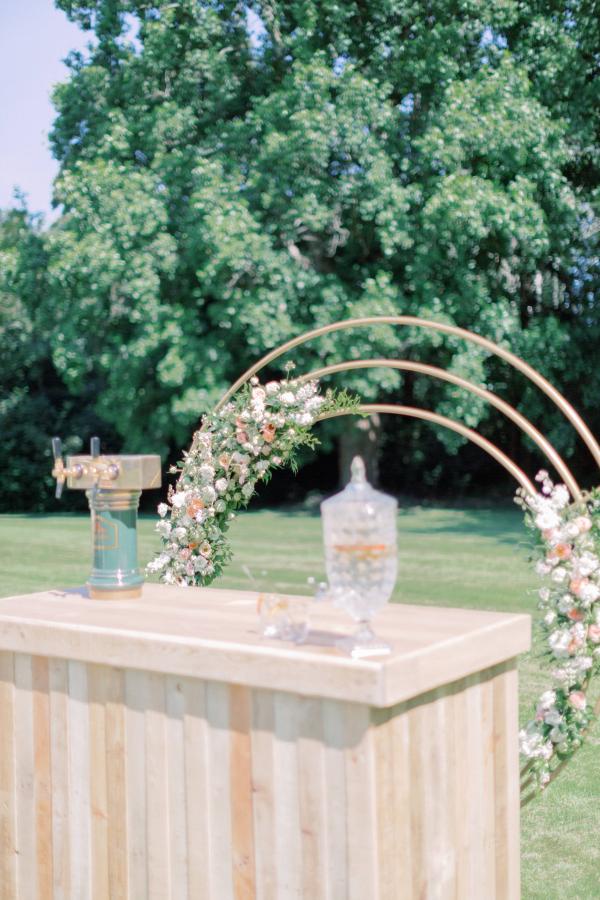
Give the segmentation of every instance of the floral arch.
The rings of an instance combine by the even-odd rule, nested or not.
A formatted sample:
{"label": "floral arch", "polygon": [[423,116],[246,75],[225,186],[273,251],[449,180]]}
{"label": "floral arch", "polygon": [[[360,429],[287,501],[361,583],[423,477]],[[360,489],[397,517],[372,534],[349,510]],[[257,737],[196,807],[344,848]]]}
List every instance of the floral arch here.
{"label": "floral arch", "polygon": [[[478,334],[447,324],[406,315],[349,319],[309,331],[272,350],[241,375],[202,422],[187,453],[175,469],[179,476],[167,502],[159,507],[163,551],[148,567],[165,581],[182,585],[208,585],[223,569],[231,555],[227,532],[234,510],[247,504],[259,480],[267,478],[274,467],[293,463],[296,448],[317,443],[311,429],[317,421],[339,416],[380,412],[421,419],[459,433],[488,453],[518,481],[518,501],[526,511],[528,523],[539,531],[538,573],[549,582],[539,592],[554,686],[539,698],[534,717],[521,732],[521,752],[525,758],[522,786],[524,802],[553,779],[583,741],[592,717],[586,695],[592,675],[600,668],[600,615],[594,605],[600,594],[600,493],[582,491],[565,461],[545,436],[521,413],[492,392],[443,369],[414,361],[375,358],[342,362],[296,377],[260,385],[257,374],[265,367],[298,346],[335,331],[381,325],[408,326],[436,331],[478,345],[515,367],[553,401],[581,437],[600,468],[600,446],[578,413],[560,392],[533,367],[503,347]],[[563,482],[555,486],[545,471],[539,474],[540,492],[521,468],[500,448],[466,425],[427,409],[391,404],[364,404],[344,391],[319,393],[320,380],[335,373],[370,367],[388,367],[444,380],[477,395],[513,421],[536,444]]]}

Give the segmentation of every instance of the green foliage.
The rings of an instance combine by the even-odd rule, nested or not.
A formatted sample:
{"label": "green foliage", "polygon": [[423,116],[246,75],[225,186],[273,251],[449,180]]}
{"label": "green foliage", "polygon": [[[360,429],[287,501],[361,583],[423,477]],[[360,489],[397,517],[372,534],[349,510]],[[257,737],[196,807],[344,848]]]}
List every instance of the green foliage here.
{"label": "green foliage", "polygon": [[[53,92],[57,115],[51,138],[60,169],[55,195],[64,212],[47,234],[48,275],[39,313],[57,372],[74,393],[96,388],[96,411],[120,433],[125,448],[171,450],[186,445],[196,424],[234,378],[259,355],[305,329],[351,316],[404,313],[433,317],[479,331],[525,355],[584,409],[595,409],[599,382],[587,363],[600,336],[597,308],[600,177],[599,28],[593,0],[555,0],[525,4],[516,0],[340,3],[333,0],[255,0],[250,3],[204,0],[57,0],[57,6],[92,36],[88,54],[71,54],[69,79]],[[560,449],[572,452],[572,433],[514,373],[476,349],[415,329],[337,333],[299,350],[297,360],[303,368],[360,356],[409,355],[472,374],[549,427]],[[395,398],[459,415],[505,445],[515,443],[511,429],[479,403],[449,387],[381,369],[344,376],[344,384],[369,400]],[[442,434],[445,450],[431,436],[427,426],[410,422],[400,436],[438,457],[460,450],[461,438]]]}

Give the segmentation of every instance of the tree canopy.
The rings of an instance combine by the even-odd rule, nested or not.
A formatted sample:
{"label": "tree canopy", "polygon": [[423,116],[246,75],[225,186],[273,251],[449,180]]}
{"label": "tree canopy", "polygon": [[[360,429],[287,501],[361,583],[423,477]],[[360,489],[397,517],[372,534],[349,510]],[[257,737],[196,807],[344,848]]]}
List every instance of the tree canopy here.
{"label": "tree canopy", "polygon": [[[243,368],[269,349],[308,328],[351,316],[407,313],[453,322],[505,343],[554,380],[584,410],[593,411],[600,381],[590,364],[600,334],[597,306],[600,176],[600,25],[594,0],[433,0],[428,4],[387,0],[342,3],[337,0],[223,0],[87,0],[57,0],[57,6],[91,35],[90,50],[69,57],[70,77],[53,92],[57,115],[50,141],[61,166],[54,193],[63,213],[43,238],[45,288],[35,308],[56,371],[71,394],[95,390],[97,414],[115,429],[127,450],[170,449],[185,445],[197,420]],[[560,449],[571,452],[573,439],[564,423],[515,375],[477,349],[424,333],[380,328],[375,334],[347,332],[301,350],[302,365],[368,355],[410,355],[442,365],[497,390],[548,426]],[[477,400],[447,386],[383,371],[362,372],[345,381],[368,399],[394,396],[456,416],[515,447],[515,435]],[[426,426],[411,425],[404,462],[443,451]],[[447,454],[458,451],[461,438],[440,433]]]}

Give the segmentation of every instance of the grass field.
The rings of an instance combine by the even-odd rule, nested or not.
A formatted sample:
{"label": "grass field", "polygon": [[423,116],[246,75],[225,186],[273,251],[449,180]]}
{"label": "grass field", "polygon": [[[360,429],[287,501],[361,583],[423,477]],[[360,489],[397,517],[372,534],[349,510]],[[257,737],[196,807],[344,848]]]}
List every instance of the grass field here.
{"label": "grass field", "polygon": [[[412,508],[399,516],[400,574],[394,600],[420,604],[458,606],[534,613],[536,580],[528,560],[527,536],[518,509],[428,509]],[[595,727],[586,746],[544,796],[528,805],[522,815],[523,900],[592,900],[600,897],[600,729]],[[90,548],[89,520],[83,516],[13,516],[0,516],[0,596],[83,583],[87,577]],[[237,588],[249,586],[242,566],[247,565],[263,583],[287,591],[305,592],[307,577],[323,578],[320,519],[308,514],[261,511],[244,513],[231,529],[236,557],[217,586]],[[545,685],[547,678],[540,670],[534,652],[521,663],[521,719],[525,718],[536,693]],[[140,558],[144,564],[159,546],[150,517],[140,520]]]}

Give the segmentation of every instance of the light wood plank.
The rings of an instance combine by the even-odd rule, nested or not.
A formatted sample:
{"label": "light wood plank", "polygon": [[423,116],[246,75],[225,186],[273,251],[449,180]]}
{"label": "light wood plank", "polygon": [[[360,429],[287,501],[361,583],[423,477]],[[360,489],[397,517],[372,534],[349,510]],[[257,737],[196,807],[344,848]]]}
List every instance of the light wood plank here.
{"label": "light wood plank", "polygon": [[90,710],[88,700],[87,669],[83,663],[69,660],[68,667],[69,695],[69,730],[68,734],[69,754],[69,813],[71,840],[70,855],[70,883],[72,896],[80,900],[91,900],[92,895],[91,874],[92,869],[91,852],[91,821],[92,817],[90,787]]}
{"label": "light wood plank", "polygon": [[146,772],[147,764],[146,749],[145,720],[147,700],[146,673],[134,670],[125,672],[126,722],[126,743],[125,747],[126,769],[126,798],[128,845],[128,889],[130,898],[146,898],[148,894],[148,883],[146,857],[147,851],[147,817]]}
{"label": "light wood plank", "polygon": [[165,717],[166,702],[164,677],[156,673],[147,673],[146,678],[147,705],[146,712],[146,832],[147,836],[146,861],[148,872],[148,900],[162,900],[170,896],[171,888],[168,782]]}
{"label": "light wood plank", "polygon": [[254,840],[251,744],[251,709],[252,699],[250,689],[237,685],[229,686],[230,729],[231,737],[229,770],[230,774],[232,842],[233,888],[235,900],[253,900],[256,895],[256,886]]}
{"label": "light wood plank", "polygon": [[322,717],[324,748],[325,839],[327,864],[325,885],[326,895],[331,900],[344,900],[348,895],[348,858],[346,834],[346,823],[347,817],[345,755],[346,744],[345,713],[345,704],[339,701],[322,700]]}
{"label": "light wood plank", "polygon": [[366,897],[379,897],[379,871],[377,855],[377,825],[374,736],[370,726],[370,711],[368,707],[357,704],[346,704],[346,761],[347,837],[349,900],[362,900]]}
{"label": "light wood plank", "polygon": [[34,900],[37,894],[36,851],[35,778],[35,757],[33,723],[33,691],[32,656],[24,654],[15,654],[15,683],[16,687],[15,712],[16,772],[17,842],[18,864],[18,873],[17,877],[19,900]]}
{"label": "light wood plank", "polygon": [[253,802],[253,826],[255,839],[256,893],[263,900],[277,900],[277,870],[274,850],[276,838],[274,810],[274,798],[276,793],[274,781],[274,739],[275,717],[273,692],[261,690],[254,690],[253,697],[251,746]]}
{"label": "light wood plank", "polygon": [[106,667],[105,741],[108,830],[108,880],[110,900],[123,900],[127,899],[129,835],[127,829],[126,741],[125,680],[124,671]]}
{"label": "light wood plank", "polygon": [[185,704],[184,737],[186,800],[187,856],[188,862],[189,900],[202,897],[210,897],[210,848],[208,738],[208,726],[206,715],[205,683],[197,680],[185,679],[181,681]]}
{"label": "light wood plank", "polygon": [[277,881],[278,900],[290,900],[302,897],[302,857],[297,749],[298,725],[298,698],[292,694],[276,692],[274,698],[275,725],[274,744],[274,782],[277,787],[274,798],[275,843],[274,852],[277,869],[276,877]]}
{"label": "light wood plank", "polygon": [[49,659],[49,671],[51,738],[50,748],[51,760],[53,860],[53,900],[67,900],[71,897],[70,880],[70,855],[71,837],[69,811],[69,700],[68,665],[65,660]]}
{"label": "light wood plank", "polygon": [[219,682],[206,682],[206,709],[208,729],[208,812],[210,851],[210,896],[230,900],[234,897],[232,859],[233,852],[232,839],[230,765],[231,742],[230,731],[229,689],[227,685]]}
{"label": "light wood plank", "polygon": [[0,652],[0,900],[14,900],[17,895],[17,825],[16,821],[17,787],[15,732],[15,680],[14,657],[12,653]]}
{"label": "light wood plank", "polygon": [[185,722],[186,705],[182,679],[174,677],[166,677],[166,740],[168,783],[169,854],[172,900],[188,900],[188,842],[186,809]]}
{"label": "light wood plank", "polygon": [[518,739],[518,672],[515,660],[511,660],[494,680],[494,791],[496,819],[495,824],[496,839],[495,848],[496,896],[501,900],[517,900],[520,896],[520,809]]}
{"label": "light wood plank", "polygon": [[34,750],[34,795],[35,811],[37,894],[38,900],[51,900],[53,889],[52,797],[51,765],[50,750],[50,731],[49,660],[43,657],[33,656],[32,662],[33,722]]}
{"label": "light wood plank", "polygon": [[90,665],[87,670],[90,736],[90,785],[91,817],[92,895],[95,900],[101,900],[109,896],[108,827],[108,802],[106,752],[107,735],[106,728],[106,705],[108,692],[107,677],[108,669],[102,666]]}
{"label": "light wood plank", "polygon": [[325,765],[322,730],[322,703],[320,699],[298,698],[297,714],[298,720],[297,754],[298,758],[298,788],[302,862],[302,896],[318,899],[327,897],[328,879],[327,837],[325,803]]}
{"label": "light wood plank", "polygon": [[[0,648],[16,652],[28,652],[127,668],[134,659],[139,669],[205,679],[386,707],[422,694],[496,664],[529,648],[530,617],[476,610],[440,609],[392,603],[378,615],[378,632],[394,646],[391,656],[374,660],[352,660],[330,646],[307,643],[300,647],[261,639],[252,593],[189,588],[183,601],[180,589],[165,585],[145,585],[142,601],[93,602],[77,594],[50,592],[0,600]],[[333,635],[348,632],[350,624],[344,613],[328,604],[317,604],[312,612],[313,628]]]}

